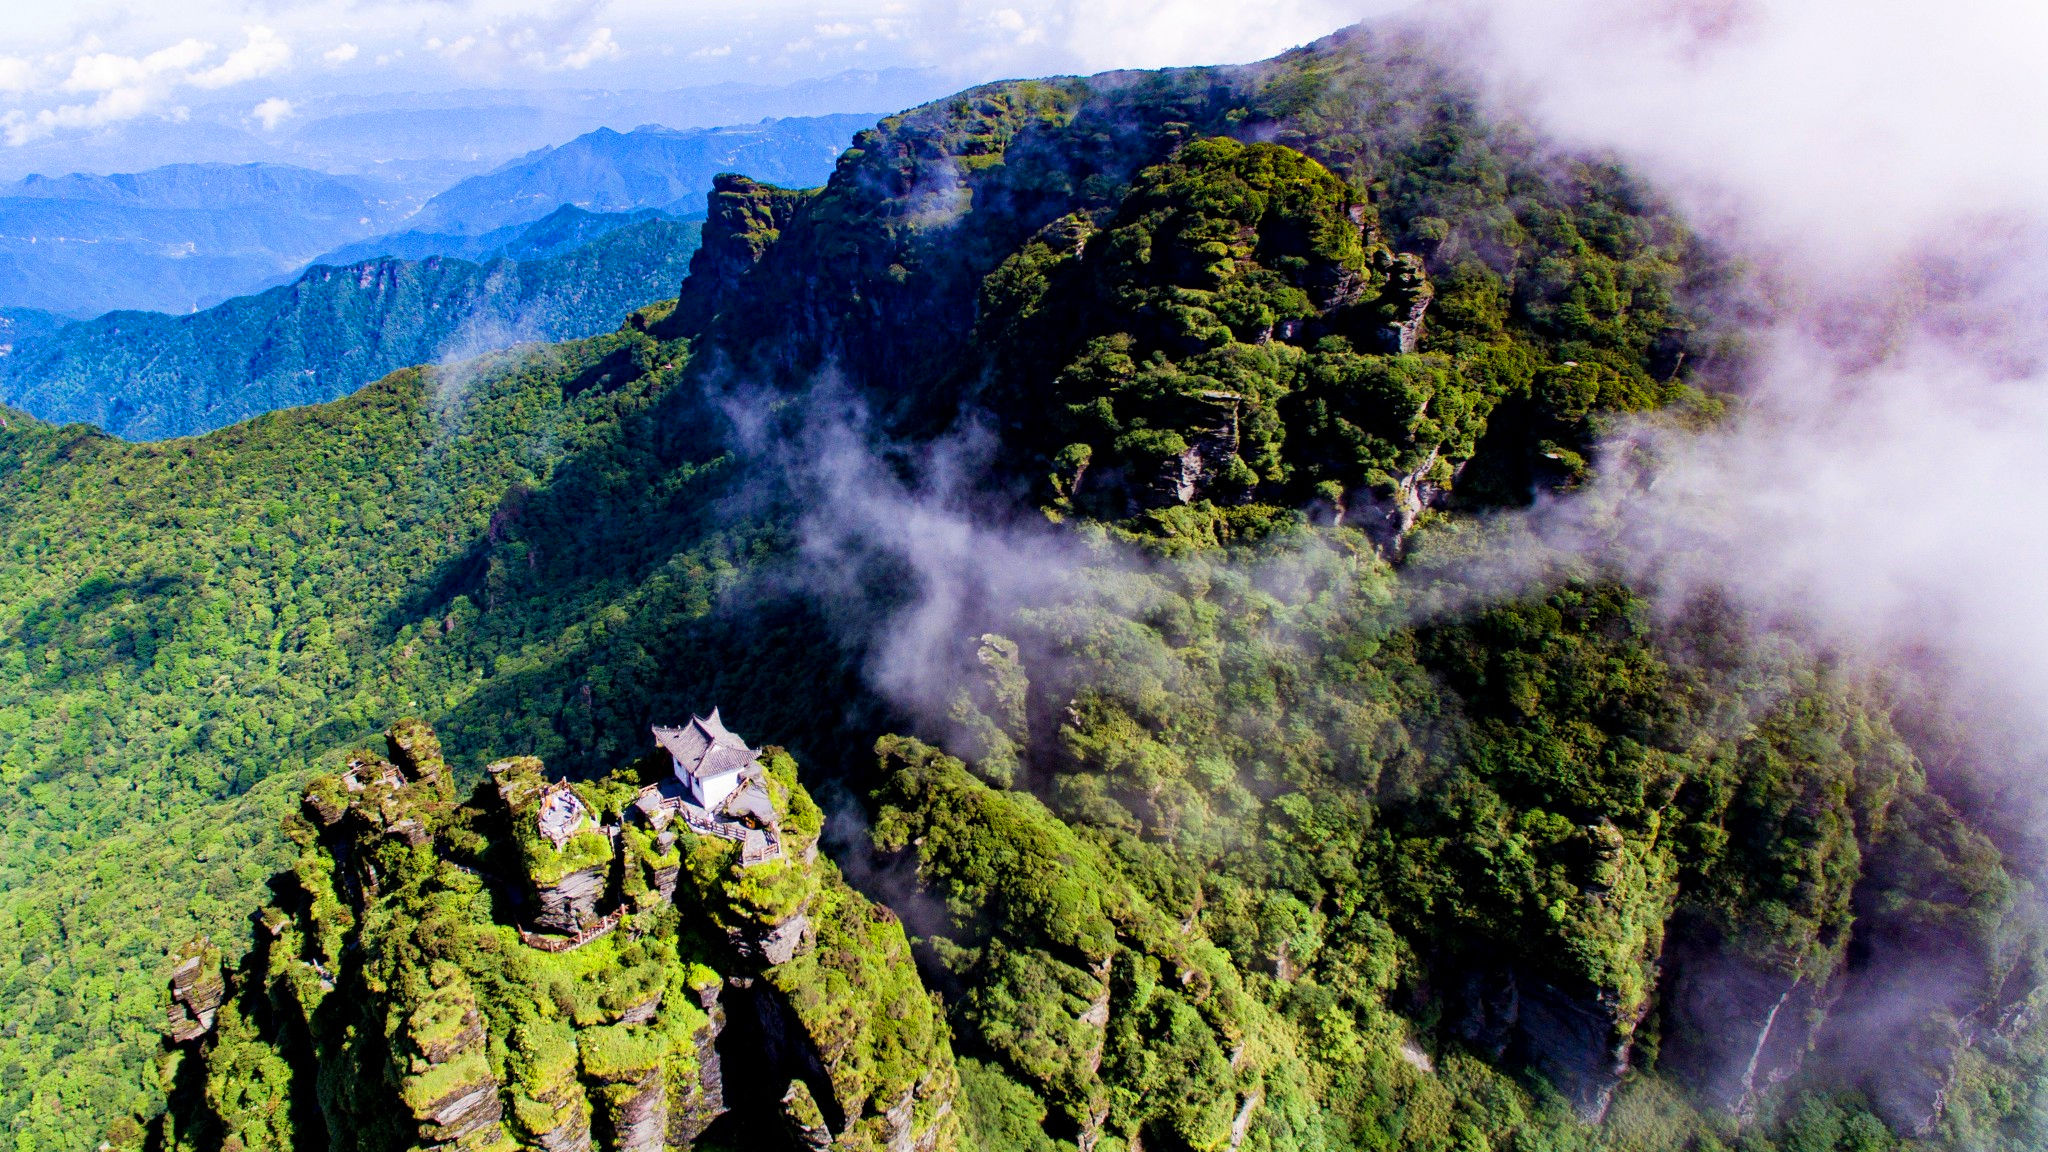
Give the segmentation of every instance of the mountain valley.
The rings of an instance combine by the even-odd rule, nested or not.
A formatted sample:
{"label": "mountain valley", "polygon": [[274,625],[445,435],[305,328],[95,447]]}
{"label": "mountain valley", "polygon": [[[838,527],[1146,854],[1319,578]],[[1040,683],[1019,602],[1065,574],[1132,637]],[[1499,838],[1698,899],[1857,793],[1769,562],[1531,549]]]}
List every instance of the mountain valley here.
{"label": "mountain valley", "polygon": [[564,209],[540,223],[497,236],[481,264],[432,254],[420,259],[377,258],[344,266],[317,265],[291,284],[184,316],[120,311],[20,339],[0,364],[0,400],[56,422],[83,422],[128,439],[156,439],[193,435],[268,411],[334,399],[401,367],[470,357],[522,343],[583,338],[614,327],[630,311],[674,291],[694,250],[698,226],[648,214],[601,216]]}
{"label": "mountain valley", "polygon": [[[1748,275],[1633,172],[1488,115],[1454,59],[1396,27],[1359,26],[1260,63],[990,83],[886,117],[819,118],[796,133],[785,178],[725,170],[754,130],[601,132],[456,186],[396,251],[185,317],[11,315],[0,429],[0,1111],[19,1152],[771,1149],[1026,1152],[1933,1152],[2028,1152],[2048,1134],[2048,927],[2034,883],[2044,845],[1973,780],[1981,750],[1942,707],[1707,593],[1672,603],[1587,552],[1494,580],[1520,510],[1584,498],[1618,427],[1711,431],[1737,405],[1743,334],[1715,309]],[[545,341],[463,355],[465,324]],[[732,793],[704,792],[718,748],[736,757]]]}
{"label": "mountain valley", "polygon": [[[845,138],[875,117],[859,114],[772,120],[749,126],[676,130],[647,126],[623,134],[604,128],[556,147],[546,147],[443,188],[269,164],[175,164],[131,174],[25,178],[0,192],[0,307],[28,308],[82,319],[117,310],[186,314],[295,279],[314,263],[353,263],[385,256],[486,258],[565,206],[602,216],[622,216],[646,209],[684,217],[699,211],[714,174],[730,170],[777,182],[810,185],[826,178]],[[496,245],[478,245],[486,234],[499,234]],[[542,253],[506,253],[526,260]]]}

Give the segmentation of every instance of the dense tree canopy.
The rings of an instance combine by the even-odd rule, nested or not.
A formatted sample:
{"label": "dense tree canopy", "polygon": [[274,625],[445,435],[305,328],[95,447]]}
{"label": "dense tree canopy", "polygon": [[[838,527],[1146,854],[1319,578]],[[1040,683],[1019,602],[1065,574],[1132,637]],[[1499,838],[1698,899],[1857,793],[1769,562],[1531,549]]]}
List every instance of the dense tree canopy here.
{"label": "dense tree canopy", "polygon": [[[447,1025],[477,1006],[496,1038],[460,1075],[488,1065],[515,1142],[541,1143],[557,1087],[602,1095],[681,1042],[614,1015],[690,961],[690,932],[763,926],[821,900],[814,978],[782,990],[846,1056],[845,1100],[923,1065],[958,1074],[959,1137],[983,1149],[1873,1150],[2038,1147],[2048,1049],[2039,922],[2017,844],[1931,774],[1891,692],[1709,602],[1660,606],[1590,565],[1481,602],[1442,594],[1479,529],[1467,515],[1577,484],[1608,420],[1676,405],[1710,417],[1714,347],[1681,291],[1723,274],[1647,192],[1611,165],[1558,156],[1477,110],[1416,46],[1357,31],[1259,65],[986,86],[888,120],[857,138],[822,191],[721,180],[683,295],[606,336],[465,367],[400,372],[336,404],[269,416],[200,439],[140,447],[12,416],[0,434],[0,988],[0,1104],[20,1152],[137,1140],[169,1088],[149,1071],[169,951],[203,929],[233,971],[266,875],[292,857],[294,946],[361,983],[377,1049],[296,1052],[238,1006],[196,1050],[215,1092],[179,1115],[194,1146],[281,1146],[306,1129],[295,1078],[323,1068],[327,1117],[435,1103]],[[429,845],[394,846],[384,904],[332,887],[323,858],[272,832],[306,777],[402,714],[430,720],[467,790],[486,761],[537,755],[600,813],[623,809],[651,723],[716,706],[753,737],[788,747],[828,812],[806,810],[850,879],[893,910],[791,868],[733,881],[723,858],[672,857],[688,876],[667,899],[646,881],[675,850],[632,831],[555,846],[434,811]],[[862,673],[916,587],[888,557],[847,585],[804,579],[818,517],[839,511],[783,449],[851,399],[870,414],[878,475],[912,475],[970,428],[991,467],[946,497],[969,511],[960,533],[1042,531],[1048,575],[1022,603],[968,596],[964,634],[927,638],[947,700],[888,698]],[[536,960],[486,893],[484,849],[515,842],[529,882],[616,860],[638,924],[591,956],[591,981]],[[847,1124],[810,1085],[777,1102],[803,1133]],[[276,987],[259,946],[236,987]],[[365,1147],[417,1138],[365,1122]]]}

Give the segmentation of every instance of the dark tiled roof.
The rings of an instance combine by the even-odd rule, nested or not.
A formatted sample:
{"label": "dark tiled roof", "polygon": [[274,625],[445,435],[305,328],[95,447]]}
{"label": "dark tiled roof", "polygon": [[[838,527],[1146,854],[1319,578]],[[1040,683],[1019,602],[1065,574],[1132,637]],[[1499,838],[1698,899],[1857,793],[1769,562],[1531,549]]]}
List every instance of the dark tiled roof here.
{"label": "dark tiled roof", "polygon": [[709,718],[694,717],[689,725],[677,728],[654,727],[652,731],[657,743],[672,756],[690,778],[699,780],[741,770],[757,761],[759,753],[725,728],[715,707]]}

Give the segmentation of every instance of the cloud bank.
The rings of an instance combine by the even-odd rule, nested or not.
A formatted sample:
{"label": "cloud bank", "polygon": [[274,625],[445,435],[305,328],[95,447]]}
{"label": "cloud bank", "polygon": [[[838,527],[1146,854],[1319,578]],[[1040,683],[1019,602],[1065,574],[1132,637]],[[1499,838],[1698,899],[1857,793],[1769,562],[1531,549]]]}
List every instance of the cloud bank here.
{"label": "cloud bank", "polygon": [[1571,144],[1615,150],[1758,273],[1754,312],[1737,320],[1753,353],[1732,421],[1705,437],[1628,430],[1613,444],[1596,491],[1549,504],[1531,526],[1551,547],[1616,555],[1637,576],[1679,597],[1712,585],[1835,649],[1901,675],[1971,717],[2018,780],[2048,755],[2048,327],[2048,154],[2035,142],[2048,114],[2037,62],[2048,54],[2048,8],[2027,4],[1867,5],[1831,0],[1694,0],[1645,6],[1602,0],[1468,6],[1438,25],[1476,51],[1495,100]]}
{"label": "cloud bank", "polygon": [[[90,129],[151,114],[177,114],[176,99],[187,89],[210,90],[227,88],[276,73],[289,65],[293,50],[271,29],[260,25],[246,28],[243,46],[216,60],[217,45],[189,37],[140,57],[102,50],[75,55],[64,78],[46,87],[63,102],[32,111],[10,108],[0,119],[8,144],[17,146],[52,135],[62,129]],[[0,57],[0,92],[29,93],[39,90],[37,63],[21,57]]]}
{"label": "cloud bank", "polygon": [[132,0],[81,0],[19,14],[0,30],[0,123],[14,145],[150,116],[179,117],[185,99],[261,80],[271,89],[236,99],[245,108],[259,98],[288,99],[303,107],[319,96],[393,90],[574,85],[662,90],[717,82],[780,83],[852,69],[929,68],[962,86],[997,77],[1252,60],[1313,39],[1372,12],[1394,8],[1394,0],[1127,0],[1107,4],[1065,0],[862,0],[830,7],[721,0],[681,6],[665,0],[455,0],[427,5],[389,0],[196,0],[171,7]]}

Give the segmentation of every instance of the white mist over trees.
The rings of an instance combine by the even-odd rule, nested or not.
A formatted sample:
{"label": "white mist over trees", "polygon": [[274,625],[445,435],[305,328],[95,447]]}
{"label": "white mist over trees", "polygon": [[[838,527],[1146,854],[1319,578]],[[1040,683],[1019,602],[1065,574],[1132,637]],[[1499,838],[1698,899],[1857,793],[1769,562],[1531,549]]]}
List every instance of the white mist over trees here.
{"label": "white mist over trees", "polygon": [[1762,613],[1816,630],[1822,640],[1954,689],[1951,701],[2040,752],[2048,707],[2048,517],[2041,494],[2048,489],[2048,276],[2039,257],[2048,243],[2048,154],[2028,141],[2048,119],[2037,63],[2048,50],[2048,9],[2026,4],[1894,5],[1757,1],[1640,6],[1585,0],[1566,4],[1469,6],[1441,30],[1485,46],[1496,100],[1568,142],[1615,151],[1686,208],[1689,218],[1756,274],[1747,296],[1720,319],[1745,348],[1733,418],[1707,435],[1656,435],[1651,469],[1608,467],[1595,516],[1577,499],[1557,503],[1539,528],[1570,549],[1581,532],[1614,533],[1634,569],[1681,593],[1721,586]]}

